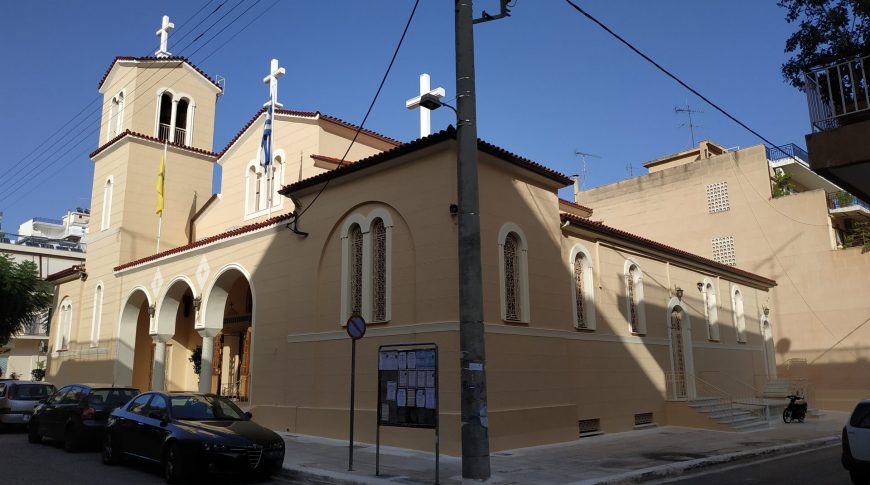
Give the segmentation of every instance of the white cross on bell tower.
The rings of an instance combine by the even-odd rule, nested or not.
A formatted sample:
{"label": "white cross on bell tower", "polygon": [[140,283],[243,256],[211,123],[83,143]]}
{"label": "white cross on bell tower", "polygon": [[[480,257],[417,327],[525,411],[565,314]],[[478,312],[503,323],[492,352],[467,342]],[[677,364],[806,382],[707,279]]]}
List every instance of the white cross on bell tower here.
{"label": "white cross on bell tower", "polygon": [[277,101],[278,79],[286,73],[285,68],[279,66],[279,61],[276,59],[272,59],[270,66],[270,74],[263,79],[264,84],[269,84],[270,96],[270,100],[264,106],[272,104],[273,108],[281,108],[283,105]]}
{"label": "white cross on bell tower", "polygon": [[170,23],[168,15],[164,15],[162,19],[162,25],[160,30],[156,31],[156,35],[160,37],[160,48],[155,54],[156,57],[168,57],[172,55],[168,51],[168,39],[169,33],[175,28],[174,23]]}
{"label": "white cross on bell tower", "polygon": [[431,134],[431,117],[430,110],[421,105],[421,99],[423,95],[430,94],[439,98],[443,98],[446,95],[444,87],[440,87],[430,90],[430,76],[426,73],[420,74],[420,95],[406,101],[406,108],[411,109],[420,108],[420,138],[425,137]]}

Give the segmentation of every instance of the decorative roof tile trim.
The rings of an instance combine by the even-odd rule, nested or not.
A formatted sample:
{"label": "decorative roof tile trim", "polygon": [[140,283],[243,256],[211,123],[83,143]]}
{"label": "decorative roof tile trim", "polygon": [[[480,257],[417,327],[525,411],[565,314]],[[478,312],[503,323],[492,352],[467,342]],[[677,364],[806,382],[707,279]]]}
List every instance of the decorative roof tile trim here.
{"label": "decorative roof tile trim", "polygon": [[593,209],[573,202],[569,200],[565,199],[559,198],[559,203],[567,205],[567,206],[575,208],[582,211],[587,212],[591,215],[593,213]]}
{"label": "decorative roof tile trim", "polygon": [[239,228],[208,237],[202,239],[189,244],[157,253],[150,256],[119,265],[112,269],[116,272],[135,266],[153,261],[168,256],[184,252],[199,247],[213,243],[217,241],[252,232],[290,219],[294,217],[295,213],[291,212],[286,214],[278,215],[260,222],[243,226]]}
{"label": "decorative roof tile trim", "polygon": [[116,56],[102,77],[98,85],[98,89],[101,88],[115,64],[120,61],[181,61],[187,64],[204,77],[216,87],[222,91],[223,90],[218,83],[201,69],[186,58],[182,56],[171,56],[167,57],[145,56],[141,57],[127,56]]}
{"label": "decorative roof tile trim", "polygon": [[346,164],[350,164],[355,162],[346,160],[342,161],[341,159],[323,155],[313,154],[309,157],[315,160],[327,162],[332,163],[337,165],[339,164],[343,166]]}
{"label": "decorative roof tile trim", "polygon": [[[90,154],[89,157],[93,158],[97,155],[111,146],[126,136],[131,136],[137,138],[162,144],[165,142],[157,138],[140,133],[132,131],[128,129],[119,135],[109,141]],[[167,145],[177,148],[193,152],[215,158],[219,156],[217,153],[206,150],[185,145],[178,143],[172,142]]]}
{"label": "decorative roof tile trim", "polygon": [[57,280],[80,272],[84,270],[84,265],[75,265],[71,267],[57,272],[52,274],[48,275],[45,280],[49,282]]}
{"label": "decorative roof tile trim", "polygon": [[630,241],[650,248],[667,252],[710,266],[751,279],[755,280],[770,287],[777,286],[777,281],[738,268],[720,263],[695,254],[618,229],[612,227],[600,222],[578,217],[567,213],[561,213],[560,218],[562,222],[569,222],[575,226],[582,227]]}
{"label": "decorative roof tile trim", "polygon": [[545,177],[560,183],[564,186],[570,185],[574,182],[570,177],[536,162],[513,153],[478,138],[478,149],[483,152],[502,159],[537,173]]}
{"label": "decorative roof tile trim", "polygon": [[[282,109],[279,109],[274,112],[278,114],[317,119],[319,118],[332,123],[355,130],[359,127],[334,117],[322,114],[318,111],[313,112]],[[256,112],[253,116],[232,138],[219,153],[221,157],[226,153],[266,110],[264,106]],[[367,129],[362,129],[360,132],[397,146],[403,144],[399,141],[378,133]]]}

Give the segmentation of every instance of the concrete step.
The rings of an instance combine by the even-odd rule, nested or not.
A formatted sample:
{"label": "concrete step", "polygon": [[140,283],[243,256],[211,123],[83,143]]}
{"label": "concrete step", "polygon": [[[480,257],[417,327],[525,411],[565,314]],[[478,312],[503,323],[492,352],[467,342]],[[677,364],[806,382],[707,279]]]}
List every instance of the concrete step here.
{"label": "concrete step", "polygon": [[735,425],[730,426],[736,431],[742,432],[759,430],[761,429],[765,429],[769,427],[768,423],[763,420],[759,419],[754,421],[742,423]]}

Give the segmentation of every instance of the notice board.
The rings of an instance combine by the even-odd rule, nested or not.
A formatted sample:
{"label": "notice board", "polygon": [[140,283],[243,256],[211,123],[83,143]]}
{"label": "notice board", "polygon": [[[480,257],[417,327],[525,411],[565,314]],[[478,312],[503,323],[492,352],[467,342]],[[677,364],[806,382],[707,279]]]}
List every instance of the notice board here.
{"label": "notice board", "polygon": [[378,426],[386,426],[436,428],[438,411],[438,364],[437,347],[430,345],[380,346],[378,354]]}

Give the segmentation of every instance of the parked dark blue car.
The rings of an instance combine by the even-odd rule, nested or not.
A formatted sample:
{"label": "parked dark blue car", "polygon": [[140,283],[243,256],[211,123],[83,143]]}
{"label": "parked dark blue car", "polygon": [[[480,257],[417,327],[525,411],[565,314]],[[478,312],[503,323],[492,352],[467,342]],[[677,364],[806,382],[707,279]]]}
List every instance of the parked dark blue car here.
{"label": "parked dark blue car", "polygon": [[103,444],[102,455],[103,462],[110,465],[118,463],[126,456],[162,463],[165,479],[171,483],[190,477],[194,474],[215,471],[228,471],[252,473],[260,477],[266,477],[281,469],[284,457],[284,441],[278,434],[251,421],[251,414],[242,412],[231,400],[211,394],[148,392],[139,395],[125,406],[114,411],[110,417]]}

